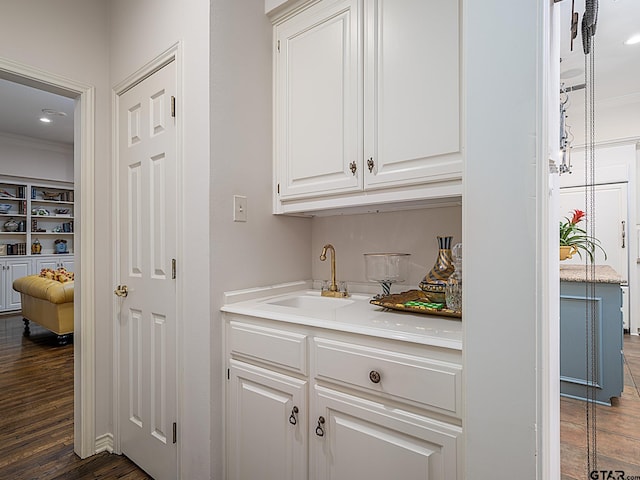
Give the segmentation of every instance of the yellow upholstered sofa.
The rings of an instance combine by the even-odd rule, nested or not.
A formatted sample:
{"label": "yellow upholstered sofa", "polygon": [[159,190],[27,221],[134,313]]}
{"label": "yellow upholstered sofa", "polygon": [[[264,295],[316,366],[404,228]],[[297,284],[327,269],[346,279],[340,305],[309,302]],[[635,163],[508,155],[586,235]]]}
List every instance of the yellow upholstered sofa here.
{"label": "yellow upholstered sofa", "polygon": [[22,314],[25,325],[25,336],[30,335],[29,321],[32,321],[57,334],[59,343],[66,344],[72,335],[74,327],[74,281],[63,283],[36,275],[31,275],[16,279],[13,283],[13,289],[21,293]]}

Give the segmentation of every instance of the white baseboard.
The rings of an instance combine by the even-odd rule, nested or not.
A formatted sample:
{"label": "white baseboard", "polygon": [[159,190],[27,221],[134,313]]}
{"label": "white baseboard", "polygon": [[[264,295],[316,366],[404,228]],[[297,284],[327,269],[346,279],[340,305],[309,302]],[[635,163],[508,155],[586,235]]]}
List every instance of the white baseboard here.
{"label": "white baseboard", "polygon": [[110,453],[114,453],[114,441],[112,433],[107,433],[96,438],[95,443],[95,453],[100,453],[106,451]]}

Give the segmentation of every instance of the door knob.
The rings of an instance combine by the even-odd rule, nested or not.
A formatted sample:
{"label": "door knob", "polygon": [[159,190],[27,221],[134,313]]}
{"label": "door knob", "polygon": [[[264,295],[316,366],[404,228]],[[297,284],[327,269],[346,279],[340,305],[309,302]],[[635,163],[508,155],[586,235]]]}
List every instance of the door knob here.
{"label": "door knob", "polygon": [[115,295],[119,296],[120,297],[127,297],[128,295],[128,287],[125,285],[118,285],[116,289],[114,291]]}

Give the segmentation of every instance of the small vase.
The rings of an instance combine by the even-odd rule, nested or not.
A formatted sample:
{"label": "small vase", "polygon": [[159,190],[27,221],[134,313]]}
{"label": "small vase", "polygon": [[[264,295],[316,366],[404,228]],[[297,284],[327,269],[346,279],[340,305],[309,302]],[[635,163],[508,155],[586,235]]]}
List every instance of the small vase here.
{"label": "small vase", "polygon": [[430,302],[445,303],[445,290],[448,279],[455,269],[452,258],[451,248],[452,236],[442,237],[437,236],[439,252],[434,266],[427,274],[420,283],[419,286],[427,295]]}
{"label": "small vase", "polygon": [[18,222],[17,222],[12,218],[9,219],[9,220],[5,222],[3,226],[5,231],[8,232],[15,232],[18,230],[19,226]]}

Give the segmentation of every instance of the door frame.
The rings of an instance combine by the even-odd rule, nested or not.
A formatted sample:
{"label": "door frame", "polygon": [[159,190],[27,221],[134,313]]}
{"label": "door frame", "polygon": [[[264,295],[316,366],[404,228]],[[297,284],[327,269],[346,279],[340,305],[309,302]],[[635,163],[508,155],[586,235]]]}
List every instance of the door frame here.
{"label": "door frame", "polygon": [[95,190],[89,186],[94,185],[95,146],[95,87],[44,71],[34,67],[4,58],[0,58],[0,77],[25,85],[75,99],[74,118],[74,183],[79,204],[76,216],[79,220],[79,228],[76,233],[75,248],[75,271],[77,276],[74,303],[74,450],[82,459],[96,453],[95,422],[95,302],[94,255],[95,223],[94,218]]}
{"label": "door frame", "polygon": [[[113,259],[113,286],[120,283],[120,269],[119,260],[121,251],[119,242],[120,230],[118,218],[120,205],[118,192],[120,187],[119,176],[119,154],[118,150],[119,138],[118,132],[119,106],[119,97],[139,83],[172,62],[176,62],[176,90],[178,97],[182,98],[182,44],[178,42],[113,87],[112,92],[112,176],[113,180],[112,205],[112,242],[114,254]],[[115,453],[121,453],[121,431],[119,423],[120,407],[119,403],[120,393],[120,324],[118,320],[119,307],[117,297],[113,295],[113,398],[113,445]],[[183,277],[177,276],[176,283],[176,368],[177,421],[179,426],[183,417],[183,393],[182,384],[183,360],[182,337],[183,328],[179,313],[182,312],[184,284]],[[177,137],[176,150],[176,194],[177,200],[176,211],[179,218],[183,209],[183,194],[184,190],[182,173],[183,163],[183,124],[181,115],[176,115],[176,133]],[[184,236],[183,229],[177,228],[176,239],[176,254],[178,261],[183,257]],[[182,442],[179,442],[177,448],[177,474],[180,479]]]}

